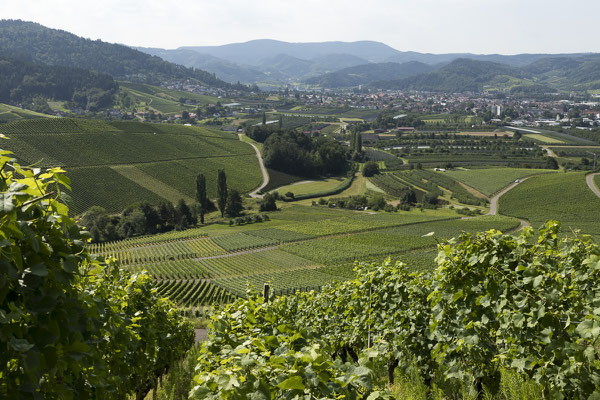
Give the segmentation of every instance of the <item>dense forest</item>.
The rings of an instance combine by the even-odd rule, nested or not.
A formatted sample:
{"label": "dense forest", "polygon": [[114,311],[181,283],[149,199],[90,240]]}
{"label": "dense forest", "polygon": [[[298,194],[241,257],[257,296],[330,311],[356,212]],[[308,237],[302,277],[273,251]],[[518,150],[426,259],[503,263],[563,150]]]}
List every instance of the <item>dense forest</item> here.
{"label": "dense forest", "polygon": [[175,79],[179,80],[192,79],[209,86],[226,89],[247,90],[246,86],[237,84],[233,85],[218,79],[215,75],[199,69],[188,68],[165,61],[158,57],[152,56],[122,45],[106,43],[99,40],[85,39],[61,30],[50,29],[36,23],[17,20],[0,20],[0,54],[8,54],[16,58],[37,64],[58,65],[85,69],[107,74],[119,79],[143,82],[153,84],[159,84],[167,80]]}
{"label": "dense forest", "polygon": [[[110,75],[70,67],[37,65],[18,60],[0,56],[0,102],[9,103],[28,103],[37,102],[37,96],[47,98],[70,101],[76,107],[95,111],[101,108],[111,106],[118,88],[117,84]],[[43,112],[49,110],[39,109]]]}
{"label": "dense forest", "polygon": [[348,150],[333,139],[322,137],[315,138],[291,131],[279,131],[270,135],[264,142],[263,153],[265,165],[270,168],[294,175],[310,177],[329,174],[338,175],[344,173],[348,168]]}

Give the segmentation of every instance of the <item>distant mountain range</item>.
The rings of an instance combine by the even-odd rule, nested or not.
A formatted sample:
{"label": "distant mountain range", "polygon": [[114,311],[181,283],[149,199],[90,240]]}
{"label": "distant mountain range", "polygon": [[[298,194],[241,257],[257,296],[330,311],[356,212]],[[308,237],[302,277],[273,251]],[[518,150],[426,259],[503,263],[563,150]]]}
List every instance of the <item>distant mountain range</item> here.
{"label": "distant mountain range", "polygon": [[[114,79],[157,84],[175,80],[190,80],[215,88],[249,90],[244,84],[286,85],[329,88],[352,88],[360,85],[382,89],[416,90],[442,92],[459,92],[489,90],[499,90],[515,93],[544,93],[556,91],[580,91],[600,88],[600,54],[560,54],[480,55],[467,53],[435,54],[399,51],[379,42],[369,41],[347,42],[291,43],[273,40],[256,40],[219,46],[188,46],[173,50],[153,48],[135,48],[82,38],[61,30],[50,29],[36,23],[11,20],[0,20],[0,57],[28,64],[27,71],[41,71],[31,65],[59,66],[108,75]],[[4,92],[20,87],[33,94],[37,86],[27,83],[37,81],[41,94],[49,88],[41,88],[44,74],[39,73],[31,79],[30,75],[15,74],[12,66],[13,81],[0,75],[0,86]],[[89,85],[81,83],[76,88],[71,84],[65,92],[89,93]],[[96,76],[78,73],[79,82],[99,82]],[[60,79],[59,74],[67,70],[54,69],[51,75],[55,83]]]}
{"label": "distant mountain range", "polygon": [[599,56],[595,54],[525,54],[511,55],[489,54],[483,55],[467,53],[434,54],[399,51],[382,43],[370,41],[346,42],[294,43],[271,40],[254,40],[248,42],[214,46],[187,46],[172,50],[141,48],[137,49],[175,63],[208,71],[228,82],[289,84],[296,85],[300,83],[325,88],[347,88],[362,85],[379,88],[438,91],[477,91],[492,88],[504,90],[525,91],[585,90],[597,88],[599,81],[596,71]]}

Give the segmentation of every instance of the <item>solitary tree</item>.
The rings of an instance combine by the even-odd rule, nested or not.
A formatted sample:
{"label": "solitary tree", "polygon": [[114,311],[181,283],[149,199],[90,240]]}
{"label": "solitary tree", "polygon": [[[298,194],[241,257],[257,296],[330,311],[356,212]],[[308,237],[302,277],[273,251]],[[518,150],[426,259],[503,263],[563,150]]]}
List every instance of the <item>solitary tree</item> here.
{"label": "solitary tree", "polygon": [[206,184],[206,180],[204,174],[199,174],[196,179],[196,199],[199,205],[200,222],[204,225],[204,216],[207,210],[207,205]]}
{"label": "solitary tree", "polygon": [[263,112],[262,121],[262,125],[266,125],[266,114],[267,113]]}
{"label": "solitary tree", "polygon": [[226,179],[225,171],[219,168],[218,173],[217,186],[218,206],[223,218],[225,212],[225,208],[227,201],[228,193]]}
{"label": "solitary tree", "polygon": [[233,189],[229,194],[226,204],[225,210],[226,214],[230,217],[236,217],[240,215],[243,209],[243,205],[241,195],[237,190]]}

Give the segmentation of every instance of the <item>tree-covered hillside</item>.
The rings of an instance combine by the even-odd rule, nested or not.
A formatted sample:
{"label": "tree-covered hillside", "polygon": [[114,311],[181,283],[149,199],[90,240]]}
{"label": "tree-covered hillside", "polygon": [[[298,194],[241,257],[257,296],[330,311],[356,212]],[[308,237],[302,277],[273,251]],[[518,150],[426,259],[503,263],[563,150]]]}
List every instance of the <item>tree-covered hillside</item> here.
{"label": "tree-covered hillside", "polygon": [[434,67],[415,61],[400,64],[391,62],[387,63],[365,64],[342,69],[338,71],[307,79],[305,82],[311,84],[316,84],[327,88],[350,87],[369,84],[374,81],[400,79],[431,71]]}
{"label": "tree-covered hillside", "polygon": [[476,92],[480,91],[495,78],[500,75],[513,76],[521,78],[526,74],[519,69],[507,65],[489,62],[485,62],[468,59],[458,59],[435,71],[399,80],[381,81],[372,84],[376,87],[386,89],[411,90],[418,90],[440,92],[460,92],[471,91]]}
{"label": "tree-covered hillside", "polygon": [[[0,20],[0,54],[29,61],[37,64],[58,65],[86,69],[108,74],[116,78],[157,84],[166,80],[177,79],[192,79],[209,86],[221,88],[233,88],[233,86],[219,79],[213,74],[198,69],[188,68],[168,62],[122,45],[106,43],[99,40],[85,39],[65,31],[47,28],[37,23],[14,20]],[[246,87],[235,85],[239,90]]]}
{"label": "tree-covered hillside", "polygon": [[75,106],[93,111],[111,105],[118,86],[110,75],[70,67],[38,65],[18,60],[0,56],[0,102],[9,103],[30,103],[35,101],[36,96],[61,100],[72,101]]}

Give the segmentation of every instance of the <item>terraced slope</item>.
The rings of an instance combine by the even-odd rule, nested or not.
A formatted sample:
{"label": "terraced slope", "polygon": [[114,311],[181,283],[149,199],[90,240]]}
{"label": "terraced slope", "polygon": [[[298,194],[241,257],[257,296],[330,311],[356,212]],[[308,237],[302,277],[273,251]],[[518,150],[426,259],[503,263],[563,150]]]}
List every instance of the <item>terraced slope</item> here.
{"label": "terraced slope", "polygon": [[200,173],[205,173],[209,197],[216,197],[216,178],[218,169],[225,169],[229,187],[246,193],[261,184],[262,178],[256,154],[249,144],[241,142],[236,135],[206,129],[179,125],[151,124],[121,121],[111,123],[99,121],[54,118],[46,119],[16,121],[0,126],[0,131],[10,139],[2,142],[2,148],[11,150],[22,164],[44,167],[62,166],[67,171],[73,186],[71,210],[75,213],[81,213],[94,204],[101,206],[112,212],[120,211],[129,204],[145,200],[154,203],[164,199],[174,202],[181,198],[192,202],[195,195],[195,178]]}

